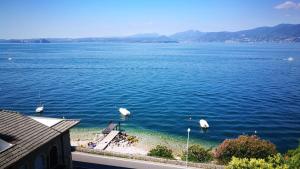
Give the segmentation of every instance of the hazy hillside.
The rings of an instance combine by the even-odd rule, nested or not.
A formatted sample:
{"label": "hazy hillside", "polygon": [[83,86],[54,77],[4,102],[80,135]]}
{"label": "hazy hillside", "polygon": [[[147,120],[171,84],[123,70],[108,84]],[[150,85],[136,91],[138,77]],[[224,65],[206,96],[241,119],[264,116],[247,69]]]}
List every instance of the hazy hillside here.
{"label": "hazy hillside", "polygon": [[159,35],[155,33],[143,34],[138,34],[125,37],[119,37],[103,38],[99,37],[79,38],[52,38],[30,39],[0,39],[0,43],[60,43],[83,42],[116,42],[139,43],[166,43],[189,42],[300,42],[300,24],[282,24],[272,27],[261,27],[253,29],[234,32],[202,32],[195,30],[191,30],[183,32],[176,33],[170,36]]}
{"label": "hazy hillside", "polygon": [[189,31],[173,34],[175,35],[170,36],[172,39],[180,41],[201,42],[225,42],[229,41],[244,42],[300,42],[300,24],[295,25],[291,24],[282,24],[272,27],[261,27],[253,29],[240,31],[236,32],[209,32]]}

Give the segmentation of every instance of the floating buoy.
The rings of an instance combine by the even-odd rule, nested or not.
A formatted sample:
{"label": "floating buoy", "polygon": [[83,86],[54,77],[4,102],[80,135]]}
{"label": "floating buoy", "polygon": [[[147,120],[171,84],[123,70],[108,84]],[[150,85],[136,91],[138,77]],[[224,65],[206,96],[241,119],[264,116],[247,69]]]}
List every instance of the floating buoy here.
{"label": "floating buoy", "polygon": [[10,57],[7,59],[10,61],[13,59]]}

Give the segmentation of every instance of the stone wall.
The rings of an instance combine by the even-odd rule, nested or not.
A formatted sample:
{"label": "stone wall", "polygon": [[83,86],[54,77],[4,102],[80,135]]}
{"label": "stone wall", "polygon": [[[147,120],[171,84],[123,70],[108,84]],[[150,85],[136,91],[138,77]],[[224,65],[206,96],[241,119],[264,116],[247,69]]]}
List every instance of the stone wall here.
{"label": "stone wall", "polygon": [[35,169],[34,165],[37,157],[40,156],[43,158],[45,169],[51,169],[50,166],[50,154],[51,148],[55,146],[57,149],[58,161],[58,165],[56,166],[63,166],[67,169],[71,169],[72,168],[71,149],[69,133],[69,131],[67,131],[49,142],[40,147],[31,153],[27,155],[16,163],[9,167],[8,169]]}
{"label": "stone wall", "polygon": [[64,150],[63,155],[64,153],[63,161],[64,159],[64,163],[66,167],[66,168],[71,169],[72,167],[72,160],[71,151],[70,136],[69,130],[62,135],[63,142],[62,146],[63,145]]}

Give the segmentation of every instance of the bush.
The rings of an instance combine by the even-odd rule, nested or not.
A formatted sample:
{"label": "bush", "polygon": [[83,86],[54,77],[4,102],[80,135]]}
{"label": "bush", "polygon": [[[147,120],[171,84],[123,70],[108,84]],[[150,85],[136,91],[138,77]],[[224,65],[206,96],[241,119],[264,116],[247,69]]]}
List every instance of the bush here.
{"label": "bush", "polygon": [[283,168],[281,169],[289,168],[287,164],[286,165],[286,161],[283,156],[279,153],[275,154],[277,155],[269,156],[266,161],[270,164],[271,164],[274,169],[279,169]]}
{"label": "bush", "polygon": [[269,167],[268,163],[263,159],[257,159],[253,158],[249,159],[245,158],[239,158],[233,157],[232,160],[226,168],[227,169],[270,169],[267,167]]}
{"label": "bush", "polygon": [[287,163],[288,164],[290,169],[300,169],[300,143],[298,147],[298,148],[294,150],[289,150],[286,155],[286,159]]}
{"label": "bush", "polygon": [[131,143],[135,143],[139,141],[137,137],[135,136],[128,136],[127,139],[128,142]]}
{"label": "bush", "polygon": [[266,159],[261,159],[249,158],[251,159],[245,158],[239,158],[233,157],[232,160],[226,168],[227,169],[286,169],[290,168],[284,162],[284,161],[283,157],[279,154],[278,154],[274,156],[270,156],[265,160]]}
{"label": "bush", "polygon": [[252,136],[247,136],[244,135],[240,136],[236,139],[229,139],[225,140],[224,142],[217,147],[214,153],[215,156],[221,164],[226,164],[230,161],[233,156],[239,158],[250,158],[265,159],[269,156],[275,155],[277,153],[275,145],[268,141],[260,139],[260,138],[254,135]]}
{"label": "bush", "polygon": [[[213,159],[213,157],[209,149],[207,150],[202,147],[199,145],[193,145],[189,147],[188,152],[188,161],[197,162],[205,162],[212,161]],[[186,151],[184,151],[182,156],[181,158],[184,162],[186,159]]]}
{"label": "bush", "polygon": [[170,159],[174,159],[172,152],[173,151],[165,146],[159,145],[158,144],[155,148],[151,149],[149,153],[147,154],[150,156],[160,157]]}

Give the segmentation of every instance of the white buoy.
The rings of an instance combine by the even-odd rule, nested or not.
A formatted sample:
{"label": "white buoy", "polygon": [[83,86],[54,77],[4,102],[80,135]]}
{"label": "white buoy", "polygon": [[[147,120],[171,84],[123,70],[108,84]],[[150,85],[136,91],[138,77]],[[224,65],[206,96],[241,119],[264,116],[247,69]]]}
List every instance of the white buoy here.
{"label": "white buoy", "polygon": [[293,57],[290,57],[286,60],[291,61],[295,60],[294,59]]}
{"label": "white buoy", "polygon": [[202,119],[199,121],[201,128],[205,128],[205,129],[209,128],[209,125],[206,120]]}
{"label": "white buoy", "polygon": [[10,61],[13,59],[10,57],[7,59]]}
{"label": "white buoy", "polygon": [[44,111],[44,106],[42,105],[40,106],[38,106],[35,111],[37,112],[35,113],[40,113]]}
{"label": "white buoy", "polygon": [[129,111],[125,108],[119,108],[119,112],[123,115],[126,116],[130,115],[130,111]]}

